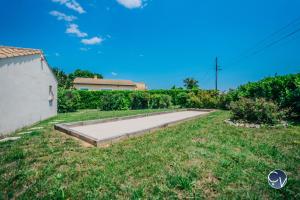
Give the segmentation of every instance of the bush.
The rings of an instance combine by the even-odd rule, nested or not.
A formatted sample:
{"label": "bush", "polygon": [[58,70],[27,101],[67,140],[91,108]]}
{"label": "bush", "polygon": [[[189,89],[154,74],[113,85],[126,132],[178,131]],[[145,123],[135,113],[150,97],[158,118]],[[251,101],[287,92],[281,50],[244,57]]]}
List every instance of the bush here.
{"label": "bush", "polygon": [[58,112],[61,113],[70,112],[74,112],[78,110],[79,108],[80,97],[77,91],[75,90],[68,90],[58,89]]}
{"label": "bush", "polygon": [[187,101],[189,96],[188,95],[186,92],[182,92],[177,95],[177,100],[176,105],[178,105],[183,108],[186,107],[187,107]]}
{"label": "bush", "polygon": [[193,93],[188,93],[187,98],[186,107],[193,108],[218,108],[220,103],[219,102],[219,96],[218,92],[210,91],[203,91],[199,90],[197,93],[191,92]]}
{"label": "bush", "polygon": [[199,98],[198,98],[196,94],[192,93],[188,93],[187,96],[187,100],[185,101],[187,101],[185,106],[189,108],[201,108],[202,106],[202,105]]}
{"label": "bush", "polygon": [[134,92],[129,95],[131,103],[131,108],[134,109],[145,109],[149,108],[150,94],[146,92],[142,92],[138,91],[136,92]]}
{"label": "bush", "polygon": [[218,98],[219,105],[218,106],[219,108],[229,110],[230,108],[230,104],[231,102],[236,100],[236,99],[233,93],[235,91],[231,89],[230,89],[228,93],[221,93]]}
{"label": "bush", "polygon": [[219,103],[218,100],[218,96],[219,96],[218,92],[214,91],[208,92],[202,91],[197,94],[197,95],[200,100],[201,103],[202,101],[202,105],[201,108],[218,108]]}
{"label": "bush", "polygon": [[279,111],[279,107],[274,103],[261,98],[253,100],[254,99],[241,98],[240,100],[233,102],[231,102],[230,107],[232,114],[232,120],[241,120],[247,122],[259,124],[271,124],[271,125],[279,123],[283,116],[282,112]]}
{"label": "bush", "polygon": [[120,93],[105,93],[101,98],[99,107],[100,109],[105,111],[114,110],[128,110],[129,108],[129,101],[125,98],[124,94]]}
{"label": "bush", "polygon": [[300,108],[299,104],[300,100],[300,73],[296,74],[281,76],[269,77],[257,82],[251,83],[246,84],[239,87],[234,91],[231,91],[229,95],[231,96],[232,100],[236,101],[242,98],[265,98],[266,100],[275,102],[279,107],[281,109],[287,109],[291,110],[291,114],[300,116]]}
{"label": "bush", "polygon": [[295,118],[296,117],[300,118],[300,85],[299,88],[298,88],[293,91],[291,91],[287,92],[287,94],[284,100],[287,105],[284,107],[288,107],[290,111],[288,116],[291,118]]}
{"label": "bush", "polygon": [[150,108],[154,109],[163,108],[167,108],[171,107],[172,103],[172,99],[171,96],[162,94],[153,94],[155,95],[151,95],[150,100]]}

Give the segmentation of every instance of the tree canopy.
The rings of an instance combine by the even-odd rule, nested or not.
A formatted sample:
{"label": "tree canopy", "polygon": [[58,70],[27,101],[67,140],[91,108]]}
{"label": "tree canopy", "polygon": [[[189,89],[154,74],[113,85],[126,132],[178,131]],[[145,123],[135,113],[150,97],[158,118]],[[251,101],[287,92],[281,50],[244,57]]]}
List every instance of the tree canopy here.
{"label": "tree canopy", "polygon": [[88,70],[86,70],[76,69],[74,72],[69,74],[69,77],[73,80],[78,77],[85,78],[95,78],[93,77],[98,76],[96,77],[102,79],[103,77],[102,75],[98,73],[94,73]]}
{"label": "tree canopy", "polygon": [[103,76],[102,75],[98,73],[94,73],[88,70],[85,70],[77,69],[73,72],[69,74],[66,73],[62,70],[58,68],[53,68],[52,70],[56,77],[58,82],[58,87],[68,89],[72,87],[73,85],[73,80],[78,77],[87,78],[94,78],[94,76],[97,76],[97,78],[101,78],[102,80]]}
{"label": "tree canopy", "polygon": [[184,85],[186,88],[187,89],[195,89],[199,88],[198,81],[196,79],[192,78],[187,78],[183,80],[184,84]]}

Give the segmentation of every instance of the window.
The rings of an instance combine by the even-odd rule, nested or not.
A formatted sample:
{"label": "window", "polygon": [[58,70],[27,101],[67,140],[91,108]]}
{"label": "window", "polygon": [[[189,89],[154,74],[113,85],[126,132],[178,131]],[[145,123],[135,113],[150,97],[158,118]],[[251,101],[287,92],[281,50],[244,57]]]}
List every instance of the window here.
{"label": "window", "polygon": [[102,91],[100,90],[105,91],[112,91],[112,89],[110,88],[101,88],[98,90]]}

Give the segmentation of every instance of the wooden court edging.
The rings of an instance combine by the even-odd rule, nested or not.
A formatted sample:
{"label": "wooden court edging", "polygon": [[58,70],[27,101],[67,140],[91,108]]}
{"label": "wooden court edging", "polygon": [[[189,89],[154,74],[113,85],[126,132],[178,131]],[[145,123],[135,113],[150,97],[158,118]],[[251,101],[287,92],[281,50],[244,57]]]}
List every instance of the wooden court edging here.
{"label": "wooden court edging", "polygon": [[[174,125],[194,119],[204,116],[205,116],[210,113],[215,111],[217,110],[211,109],[176,109],[176,110],[161,112],[142,114],[135,115],[131,116],[120,117],[104,119],[95,120],[81,121],[77,122],[67,123],[58,124],[54,125],[55,130],[57,130],[80,139],[95,146],[101,146],[108,143],[113,143],[126,139],[130,137],[137,137],[162,128]],[[182,111],[204,111],[208,112],[206,114],[190,117],[184,119],[166,123],[158,126],[145,129],[136,132],[132,132],[125,134],[121,136],[113,137],[101,140],[92,137],[80,132],[70,129],[72,127],[80,126],[89,125],[108,122],[118,121],[143,117],[171,113],[175,112],[179,112]]]}

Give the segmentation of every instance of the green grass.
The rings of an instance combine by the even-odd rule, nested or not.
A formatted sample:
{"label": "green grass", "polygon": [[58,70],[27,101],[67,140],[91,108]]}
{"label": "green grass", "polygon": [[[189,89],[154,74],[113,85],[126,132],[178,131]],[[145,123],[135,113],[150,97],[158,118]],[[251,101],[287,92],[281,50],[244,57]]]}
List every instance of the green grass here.
{"label": "green grass", "polygon": [[[21,140],[0,143],[0,199],[14,198],[25,199],[152,199],[180,199],[189,197],[201,199],[300,199],[300,126],[296,124],[286,128],[271,128],[253,129],[232,127],[223,122],[229,117],[229,113],[224,111],[212,113],[207,116],[171,127],[159,130],[154,133],[122,141],[106,148],[85,147],[78,141],[62,133],[53,130],[53,121],[60,120],[65,122],[121,116],[151,112],[152,110],[132,111],[101,112],[93,110],[86,110],[75,113],[61,114],[54,118],[42,122],[36,126],[45,128],[22,136]],[[275,190],[269,187],[267,180],[268,173],[275,169],[284,169],[288,174],[288,183],[282,190]]]}

